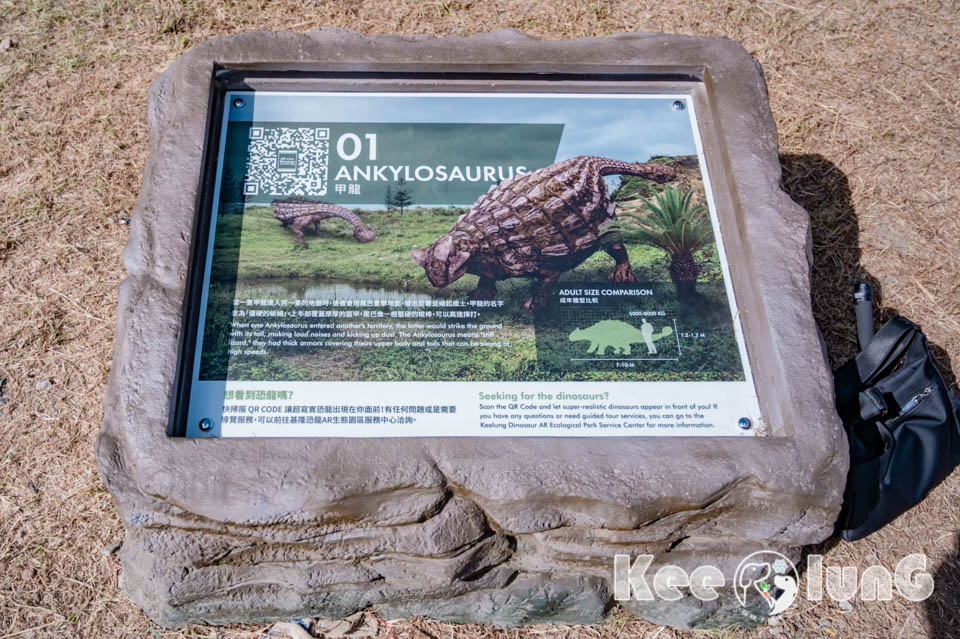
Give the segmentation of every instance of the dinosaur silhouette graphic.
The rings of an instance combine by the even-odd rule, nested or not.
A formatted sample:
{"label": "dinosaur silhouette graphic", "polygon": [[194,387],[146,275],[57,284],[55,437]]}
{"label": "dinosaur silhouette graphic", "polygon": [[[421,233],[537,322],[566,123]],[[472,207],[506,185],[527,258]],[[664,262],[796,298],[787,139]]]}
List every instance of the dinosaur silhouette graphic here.
{"label": "dinosaur silhouette graphic", "polygon": [[610,319],[600,321],[586,328],[573,330],[569,336],[569,341],[581,341],[586,340],[590,342],[590,346],[587,352],[592,354],[605,355],[608,348],[613,348],[613,354],[626,355],[631,355],[631,345],[637,343],[643,343],[647,345],[648,353],[655,354],[656,350],[653,342],[673,334],[673,329],[668,325],[657,333],[653,332],[652,325],[644,319],[643,329],[650,328],[643,330],[623,321]]}

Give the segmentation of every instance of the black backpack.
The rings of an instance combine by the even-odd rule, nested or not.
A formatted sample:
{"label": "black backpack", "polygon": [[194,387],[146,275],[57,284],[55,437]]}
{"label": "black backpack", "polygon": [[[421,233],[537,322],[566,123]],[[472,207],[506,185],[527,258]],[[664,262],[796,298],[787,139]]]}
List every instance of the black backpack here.
{"label": "black backpack", "polygon": [[[872,310],[867,322],[860,303],[858,307],[858,325],[862,352],[835,371],[836,403],[850,444],[851,463],[837,530],[844,540],[853,541],[874,532],[918,503],[960,463],[960,401],[947,384],[931,352],[926,338],[918,326],[900,316],[892,318],[872,337],[865,333],[864,324],[872,331]],[[868,311],[870,295],[867,288],[866,297]]]}

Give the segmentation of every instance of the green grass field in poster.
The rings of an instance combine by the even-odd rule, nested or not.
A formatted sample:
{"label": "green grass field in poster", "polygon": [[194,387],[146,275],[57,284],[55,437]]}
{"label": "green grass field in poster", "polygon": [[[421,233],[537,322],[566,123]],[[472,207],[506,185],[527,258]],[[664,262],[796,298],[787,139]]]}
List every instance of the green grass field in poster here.
{"label": "green grass field in poster", "polygon": [[[209,315],[201,374],[203,379],[260,380],[431,380],[444,381],[625,380],[700,381],[744,379],[716,253],[709,249],[698,255],[704,266],[698,280],[698,297],[687,302],[667,299],[671,315],[683,317],[678,336],[685,357],[677,361],[646,362],[629,369],[556,368],[538,355],[537,329],[542,350],[544,335],[555,329],[565,348],[575,348],[562,327],[550,327],[560,316],[548,310],[534,315],[521,307],[531,294],[533,280],[525,278],[506,279],[497,284],[502,307],[477,309],[481,317],[468,321],[497,326],[495,340],[510,346],[324,348],[279,347],[264,355],[235,355],[225,358],[207,356],[230,339],[230,314]],[[296,299],[345,296],[402,299],[465,299],[476,283],[476,277],[468,274],[444,289],[435,289],[408,252],[427,245],[450,230],[463,208],[415,208],[404,211],[358,210],[362,220],[378,232],[375,241],[363,245],[354,239],[351,226],[341,218],[321,221],[319,232],[307,231],[305,244],[295,244],[293,233],[273,218],[270,207],[248,206],[242,213],[224,214],[218,218],[210,292],[210,307],[231,308],[235,299]],[[662,250],[637,243],[626,226],[621,231],[637,281],[656,283],[660,291],[673,291],[668,272],[669,258]],[[600,250],[582,264],[563,275],[558,288],[605,282],[614,260]]]}

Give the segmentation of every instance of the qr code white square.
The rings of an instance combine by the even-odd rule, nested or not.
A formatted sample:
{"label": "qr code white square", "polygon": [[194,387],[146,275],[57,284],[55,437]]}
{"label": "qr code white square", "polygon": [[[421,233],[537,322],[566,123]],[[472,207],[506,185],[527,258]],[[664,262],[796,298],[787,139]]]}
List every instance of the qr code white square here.
{"label": "qr code white square", "polygon": [[324,196],[327,192],[329,141],[329,128],[269,126],[259,126],[250,128],[244,194],[249,195],[267,194],[273,196]]}

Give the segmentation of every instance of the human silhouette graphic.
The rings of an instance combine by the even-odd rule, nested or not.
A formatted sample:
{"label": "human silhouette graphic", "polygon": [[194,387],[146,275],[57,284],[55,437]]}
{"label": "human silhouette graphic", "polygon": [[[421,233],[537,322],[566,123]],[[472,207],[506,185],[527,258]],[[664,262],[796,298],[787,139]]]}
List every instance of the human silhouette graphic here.
{"label": "human silhouette graphic", "polygon": [[657,349],[654,343],[653,338],[654,329],[653,325],[648,322],[645,317],[640,327],[641,332],[649,354],[657,354]]}

